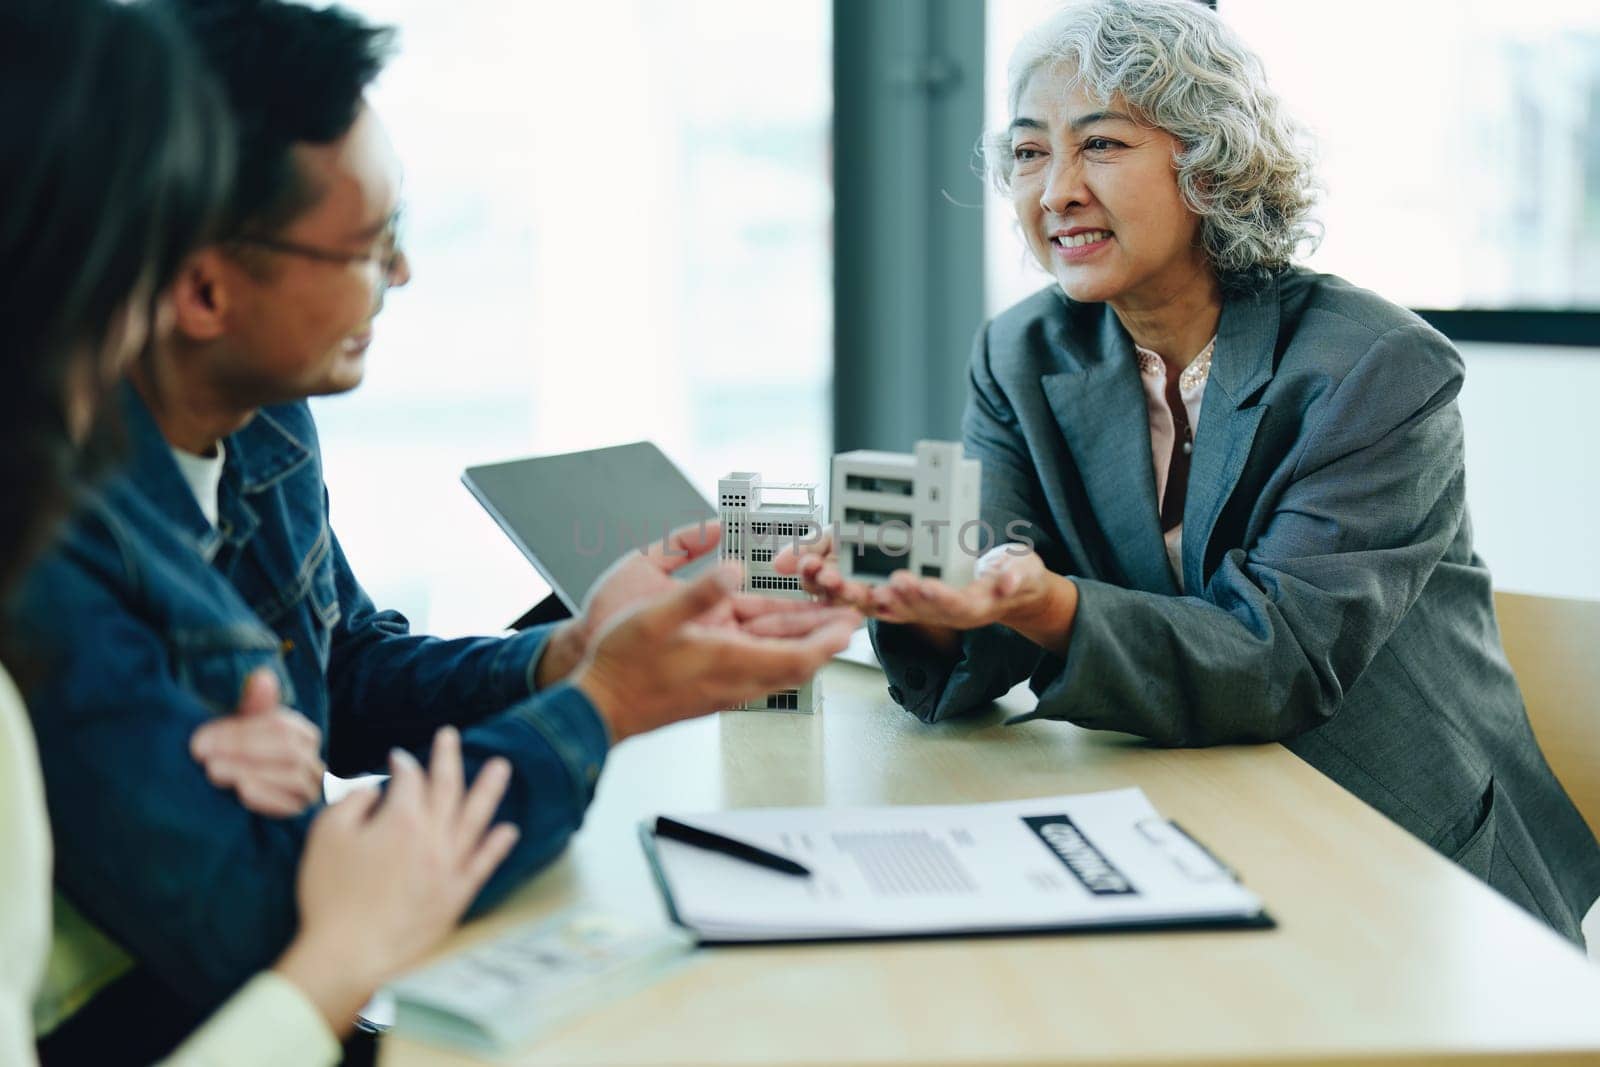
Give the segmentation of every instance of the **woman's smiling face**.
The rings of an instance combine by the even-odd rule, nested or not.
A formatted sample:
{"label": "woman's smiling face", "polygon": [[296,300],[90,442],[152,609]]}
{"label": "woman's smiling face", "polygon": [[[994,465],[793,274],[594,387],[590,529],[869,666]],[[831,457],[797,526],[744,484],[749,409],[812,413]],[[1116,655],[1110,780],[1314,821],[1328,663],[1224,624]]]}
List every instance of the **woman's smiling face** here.
{"label": "woman's smiling face", "polygon": [[1023,87],[1010,128],[1012,163],[1010,185],[1015,211],[1032,253],[1068,296],[1080,302],[1106,302],[1131,308],[1160,303],[1210,270],[1198,240],[1200,220],[1182,200],[1173,159],[1182,146],[1171,134],[1143,123],[1119,96],[1104,104],[1092,99],[1063,66],[1038,70]]}

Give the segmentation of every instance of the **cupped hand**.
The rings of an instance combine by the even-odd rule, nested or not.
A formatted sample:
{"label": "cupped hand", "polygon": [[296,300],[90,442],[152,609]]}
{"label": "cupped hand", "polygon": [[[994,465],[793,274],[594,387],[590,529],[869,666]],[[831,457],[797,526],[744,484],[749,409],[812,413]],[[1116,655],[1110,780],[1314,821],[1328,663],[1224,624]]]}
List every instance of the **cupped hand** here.
{"label": "cupped hand", "polygon": [[806,610],[767,612],[731,626],[717,620],[724,612],[738,614],[735,593],[741,573],[737,564],[725,564],[618,617],[599,636],[572,678],[605,718],[615,740],[688,718],[735,706],[772,691],[804,685],[834,654],[844,649],[861,617],[853,609],[801,604]]}
{"label": "cupped hand", "polygon": [[[619,559],[600,578],[586,600],[580,617],[563,624],[553,635],[538,665],[537,680],[541,689],[568,676],[584,658],[601,632],[621,615],[649,601],[677,590],[685,584],[678,572],[690,563],[716,551],[722,538],[722,525],[716,519],[677,528],[663,539]],[[839,618],[830,612],[831,603],[769,597],[746,593],[736,593],[719,599],[698,621],[706,626],[740,630],[757,637],[799,637]]]}
{"label": "cupped hand", "polygon": [[677,583],[676,572],[696,560],[716,551],[722,538],[722,525],[717,519],[680,527],[643,549],[630,552],[607,569],[586,599],[580,621],[586,639],[590,640],[622,612],[647,599],[671,590]]}
{"label": "cupped hand", "polygon": [[590,590],[579,616],[556,627],[538,661],[536,683],[541,690],[567,677],[586,654],[596,635],[615,617],[642,602],[670,591],[678,581],[674,576],[681,568],[717,549],[722,535],[720,520],[710,520],[680,527],[643,549],[631,551],[611,565]]}
{"label": "cupped hand", "polygon": [[1048,570],[1035,552],[1018,544],[996,546],[977,561],[973,581],[958,589],[936,579],[916,576],[909,571],[896,571],[886,583],[872,590],[872,613],[882,621],[920,626],[935,643],[943,643],[943,635],[996,623],[1010,627],[1047,649],[1064,652],[1076,611],[1077,589],[1073,582]]}
{"label": "cupped hand", "polygon": [[278,677],[271,668],[260,668],[247,677],[238,706],[232,714],[214,719],[199,727],[191,737],[190,754],[203,766],[209,781],[220,788],[233,790],[247,809],[266,816],[281,818],[299,814],[322,798],[324,766],[321,756],[321,730],[297,711],[282,705]]}

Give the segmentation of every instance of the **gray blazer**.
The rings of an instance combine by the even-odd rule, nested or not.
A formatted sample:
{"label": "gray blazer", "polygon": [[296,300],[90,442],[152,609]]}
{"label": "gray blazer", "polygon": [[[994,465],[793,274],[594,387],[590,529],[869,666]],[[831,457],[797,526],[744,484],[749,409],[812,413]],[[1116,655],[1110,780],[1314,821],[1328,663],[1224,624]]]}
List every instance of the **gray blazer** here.
{"label": "gray blazer", "polygon": [[899,626],[874,625],[874,641],[898,703],[930,722],[982,707],[1026,677],[1040,699],[1035,716],[1134,733],[1166,746],[1278,741],[1397,823],[1572,939],[1600,889],[1600,847],[1549,770],[1530,729],[1494,620],[1489,572],[1474,552],[1465,501],[1462,423],[1456,402],[1464,367],[1452,344],[1411,313],[1334,277],[1294,269],[1279,274],[1263,293],[1226,301],[1196,435],[1183,526],[1183,596],[1173,580],[1160,532],[1145,401],[1130,338],[1108,306],[1072,302],[1051,287],[992,319],[975,341],[963,429],[966,451],[983,462],[982,517],[996,532],[1025,519],[1045,565],[1077,580],[1081,603],[1064,660],[998,625],[966,633],[959,659],[940,659]]}

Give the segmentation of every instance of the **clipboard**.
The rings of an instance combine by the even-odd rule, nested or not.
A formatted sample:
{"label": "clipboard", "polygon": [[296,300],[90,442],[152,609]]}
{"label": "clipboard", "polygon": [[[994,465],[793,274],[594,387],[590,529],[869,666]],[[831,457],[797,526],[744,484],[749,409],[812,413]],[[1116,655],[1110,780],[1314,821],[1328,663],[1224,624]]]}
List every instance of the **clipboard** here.
{"label": "clipboard", "polygon": [[[1158,871],[1151,863],[1169,863],[1183,880],[1211,886],[1188,904],[1176,898],[1163,913],[1114,906],[1090,910],[1081,899],[1052,917],[1031,904],[1032,912],[982,914],[971,907],[943,922],[913,917],[898,922],[879,908],[875,920],[851,926],[830,925],[825,914],[806,916],[800,896],[788,918],[802,920],[797,924],[750,922],[717,923],[703,921],[716,903],[704,879],[684,879],[683,854],[665,860],[663,852],[680,848],[677,842],[657,840],[647,821],[637,827],[641,846],[670,920],[705,946],[759,945],[971,938],[1035,937],[1041,935],[1272,929],[1278,925],[1261,901],[1241,885],[1237,875],[1181,826],[1156,814],[1138,789],[986,805],[865,809],[772,809],[684,816],[703,826],[710,820],[719,833],[783,824],[814,818],[825,834],[847,825],[870,823],[876,813],[892,813],[891,823],[981,818],[1070,821],[1067,812],[1080,812],[1078,829],[1088,835],[1095,825],[1092,808],[1108,804],[1148,809],[1126,829],[1143,840],[1148,854],[1134,865],[1143,872]],[[759,887],[762,893],[785,894],[782,882],[793,878],[762,871],[724,855],[691,862],[722,865],[719,876],[747,882],[764,877],[779,881]],[[755,843],[774,846],[813,865],[817,856],[797,852],[798,840],[779,841],[770,837]],[[1040,854],[1024,860],[1043,868],[1060,859],[1040,843]],[[1131,880],[1154,891],[1164,879],[1140,873]],[[1123,848],[1109,848],[1099,859],[1128,864]],[[1087,856],[1099,842],[1089,835],[1080,845]],[[1139,885],[1116,891],[1126,897],[1137,896]],[[673,861],[686,884],[674,885]],[[1060,878],[1062,894],[1074,891],[1068,879]],[[811,841],[812,852],[824,851],[817,841]],[[834,857],[820,866],[829,871]]]}

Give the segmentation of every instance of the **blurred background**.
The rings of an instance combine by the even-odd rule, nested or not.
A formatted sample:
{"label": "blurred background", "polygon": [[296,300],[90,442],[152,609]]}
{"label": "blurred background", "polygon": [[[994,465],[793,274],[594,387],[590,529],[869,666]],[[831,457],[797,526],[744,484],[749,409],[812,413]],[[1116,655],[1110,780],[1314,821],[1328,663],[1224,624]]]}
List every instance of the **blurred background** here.
{"label": "blurred background", "polygon": [[[1014,42],[1060,0],[598,0],[557,6],[513,0],[345,0],[371,19],[400,27],[401,52],[372,97],[406,165],[407,241],[415,280],[388,300],[360,391],[316,402],[336,528],[369,593],[432,633],[498,630],[548,590],[458,482],[468,465],[650,438],[709,495],[727,470],[756,470],[773,480],[826,480],[827,458],[838,447],[908,448],[918,436],[958,438],[966,356],[980,322],[1048,281],[1023,255],[1008,206],[979,179],[974,148],[983,127],[1005,124],[1005,63]],[[1591,0],[1343,0],[1219,0],[1218,9],[1264,57],[1269,76],[1317,138],[1326,239],[1308,262],[1423,312],[1456,340],[1467,360],[1468,490],[1480,549],[1503,589],[1600,598],[1600,565],[1588,542],[1600,523],[1587,431],[1600,385],[1600,7]]]}

